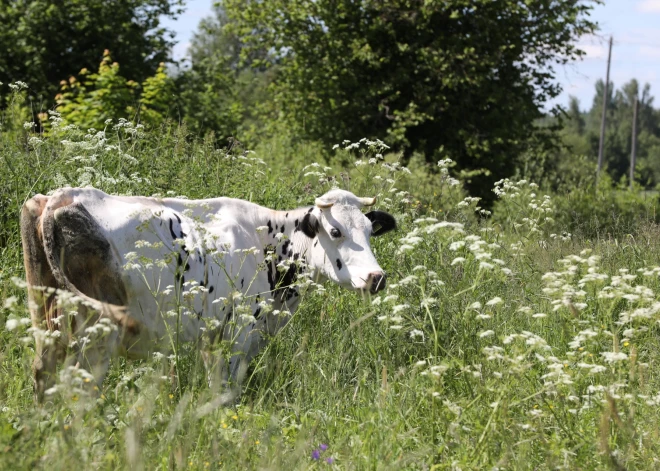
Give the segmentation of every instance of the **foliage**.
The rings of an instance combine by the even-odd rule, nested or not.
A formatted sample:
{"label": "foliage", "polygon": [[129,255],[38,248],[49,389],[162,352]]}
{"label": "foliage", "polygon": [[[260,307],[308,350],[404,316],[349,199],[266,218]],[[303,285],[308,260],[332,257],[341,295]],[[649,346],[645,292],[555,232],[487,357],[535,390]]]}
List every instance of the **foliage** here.
{"label": "foliage", "polygon": [[[660,155],[660,111],[654,108],[654,99],[648,84],[641,87],[637,80],[633,79],[617,90],[611,83],[609,89],[607,120],[604,148],[604,167],[614,181],[628,178],[631,155],[633,108],[635,99],[639,100],[637,147],[637,155],[635,179],[643,188],[652,189],[660,182],[660,167],[657,160]],[[575,154],[588,156],[591,167],[588,174],[593,175],[597,160],[600,132],[604,87],[603,81],[598,81],[595,86],[595,95],[591,107],[583,112],[577,99],[571,98],[568,112],[564,127],[561,132],[563,150],[548,153],[541,161],[531,156],[536,162],[530,162],[530,166],[536,167],[535,173],[550,177],[552,187],[556,190],[563,173],[570,170]]]}
{"label": "foliage", "polygon": [[175,18],[180,12],[181,0],[123,0],[112,2],[101,0],[54,0],[14,1],[2,0],[0,4],[0,22],[3,26],[0,32],[0,82],[10,83],[20,79],[29,84],[31,97],[35,100],[37,112],[49,107],[59,83],[82,69],[93,69],[104,50],[109,49],[122,66],[124,73],[140,83],[155,73],[160,63],[167,61],[173,41],[171,32],[161,26],[162,17]]}
{"label": "foliage", "polygon": [[275,106],[299,134],[331,145],[345,138],[356,140],[365,135],[386,135],[389,144],[405,150],[408,157],[415,151],[423,153],[429,162],[437,161],[443,153],[457,162],[459,169],[485,169],[471,175],[466,183],[471,193],[490,199],[492,182],[511,173],[517,162],[517,156],[538,137],[540,143],[548,143],[547,129],[540,133],[535,124],[545,103],[559,94],[560,88],[554,81],[554,64],[567,62],[582,55],[574,43],[581,35],[594,31],[595,25],[587,19],[593,2],[579,1],[452,0],[439,2],[362,0],[358,2],[302,0],[298,2],[225,0],[223,4],[234,21],[230,26],[248,46],[242,51],[267,50],[271,57],[257,62],[258,67],[276,63],[277,73],[273,87]]}
{"label": "foliage", "polygon": [[[154,76],[146,78],[141,87],[134,80],[128,80],[121,75],[119,63],[112,61],[109,51],[105,50],[98,73],[91,73],[86,69],[80,70],[80,80],[73,76],[67,81],[62,81],[60,85],[61,92],[56,97],[57,109],[64,120],[85,129],[104,129],[107,120],[115,118],[136,119],[147,125],[157,125],[163,122],[171,112],[174,95],[174,81],[165,73],[165,65],[161,63]],[[42,122],[47,123],[47,114],[41,114]]]}
{"label": "foliage", "polygon": [[241,62],[240,56],[243,49],[243,43],[227,26],[230,22],[222,3],[214,4],[214,16],[202,20],[192,40],[188,53],[191,64],[189,68],[184,70],[178,78],[181,90],[181,99],[186,121],[191,130],[199,135],[212,131],[219,142],[225,144],[229,138],[238,139],[242,142],[254,142],[257,135],[263,134],[263,127],[268,121],[269,114],[265,105],[270,101],[267,88],[272,72],[250,67],[256,60],[258,55],[263,56],[259,51],[248,61]]}
{"label": "foliage", "polygon": [[[410,174],[379,140],[344,141],[324,163],[309,164],[319,150],[282,139],[256,154],[217,148],[214,140],[192,137],[187,129],[167,123],[153,132],[125,120],[114,120],[102,131],[90,133],[51,113],[49,133],[36,134],[33,126],[2,126],[0,158],[9,165],[0,183],[0,428],[0,469],[127,469],[374,469],[493,469],[650,469],[658,456],[659,389],[657,336],[659,268],[652,265],[660,256],[658,226],[639,220],[634,235],[591,239],[560,233],[561,200],[526,182],[504,180],[497,185],[498,219],[489,219],[474,197],[466,197],[452,175],[452,162],[443,158],[434,181],[417,179],[426,170],[417,158]],[[400,230],[372,241],[374,251],[389,277],[387,291],[369,299],[332,285],[306,294],[297,314],[252,366],[239,404],[219,408],[217,392],[210,389],[195,345],[181,347],[173,358],[160,354],[143,361],[116,360],[100,391],[95,391],[88,373],[74,365],[61,366],[57,387],[44,407],[33,404],[30,366],[33,337],[44,332],[28,326],[17,214],[24,200],[36,192],[47,193],[62,185],[92,185],[112,193],[239,197],[281,210],[305,204],[334,185],[378,198],[378,206],[395,214]]]}

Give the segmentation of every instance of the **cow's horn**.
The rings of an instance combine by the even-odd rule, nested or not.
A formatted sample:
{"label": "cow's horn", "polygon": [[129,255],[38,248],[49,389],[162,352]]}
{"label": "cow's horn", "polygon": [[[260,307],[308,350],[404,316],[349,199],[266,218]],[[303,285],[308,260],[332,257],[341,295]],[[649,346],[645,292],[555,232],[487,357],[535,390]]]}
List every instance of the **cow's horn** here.
{"label": "cow's horn", "polygon": [[360,199],[361,203],[365,206],[371,206],[375,204],[376,202],[376,197],[371,198],[367,197],[361,197]]}
{"label": "cow's horn", "polygon": [[319,198],[318,197],[315,201],[315,205],[319,208],[322,209],[327,209],[332,207],[334,203],[330,202],[327,202]]}

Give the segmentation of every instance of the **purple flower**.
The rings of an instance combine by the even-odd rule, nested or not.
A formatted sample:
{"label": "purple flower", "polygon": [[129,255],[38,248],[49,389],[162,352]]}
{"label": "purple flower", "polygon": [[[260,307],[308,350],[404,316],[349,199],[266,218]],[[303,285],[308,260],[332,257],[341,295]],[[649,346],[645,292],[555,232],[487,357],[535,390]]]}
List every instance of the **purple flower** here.
{"label": "purple flower", "polygon": [[329,457],[325,460],[327,464],[332,464],[334,463],[334,459],[333,457]]}
{"label": "purple flower", "polygon": [[319,460],[320,456],[320,451],[318,449],[314,449],[311,456],[313,460]]}
{"label": "purple flower", "polygon": [[328,445],[326,444],[320,444],[320,446],[319,447],[321,451],[324,451],[328,449]]}

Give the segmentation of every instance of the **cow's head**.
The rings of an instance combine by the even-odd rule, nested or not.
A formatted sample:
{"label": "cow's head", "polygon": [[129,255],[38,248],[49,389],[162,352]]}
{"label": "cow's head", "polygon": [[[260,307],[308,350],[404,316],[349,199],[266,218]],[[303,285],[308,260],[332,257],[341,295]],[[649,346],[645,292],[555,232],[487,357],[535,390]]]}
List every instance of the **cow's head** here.
{"label": "cow's head", "polygon": [[307,259],[311,269],[343,286],[359,290],[367,290],[374,294],[385,287],[385,275],[375,258],[370,246],[370,237],[381,235],[396,228],[396,220],[389,214],[382,211],[373,211],[363,214],[361,208],[375,204],[375,198],[361,198],[348,191],[340,190],[332,190],[316,200],[315,205],[311,211],[305,215],[300,224],[299,228],[305,235],[313,240],[307,252]]}

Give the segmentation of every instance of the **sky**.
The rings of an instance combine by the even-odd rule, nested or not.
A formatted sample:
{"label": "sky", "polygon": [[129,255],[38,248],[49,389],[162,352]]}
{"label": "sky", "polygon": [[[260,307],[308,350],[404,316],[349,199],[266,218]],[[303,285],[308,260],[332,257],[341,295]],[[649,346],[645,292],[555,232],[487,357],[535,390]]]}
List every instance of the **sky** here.
{"label": "sky", "polygon": [[[558,104],[567,105],[570,94],[577,97],[583,110],[590,108],[594,94],[594,85],[597,79],[605,79],[609,36],[613,36],[612,62],[610,76],[610,80],[617,89],[633,78],[651,85],[651,95],[656,96],[655,107],[660,106],[660,0],[605,0],[604,4],[595,6],[590,18],[599,23],[600,29],[597,34],[582,38],[579,44],[586,53],[585,59],[572,64],[556,67],[556,79],[564,88],[563,93],[549,105]],[[175,31],[178,43],[172,52],[176,60],[184,57],[193,34],[201,19],[211,14],[213,0],[186,0],[186,12],[175,21],[167,20],[164,25]]]}

